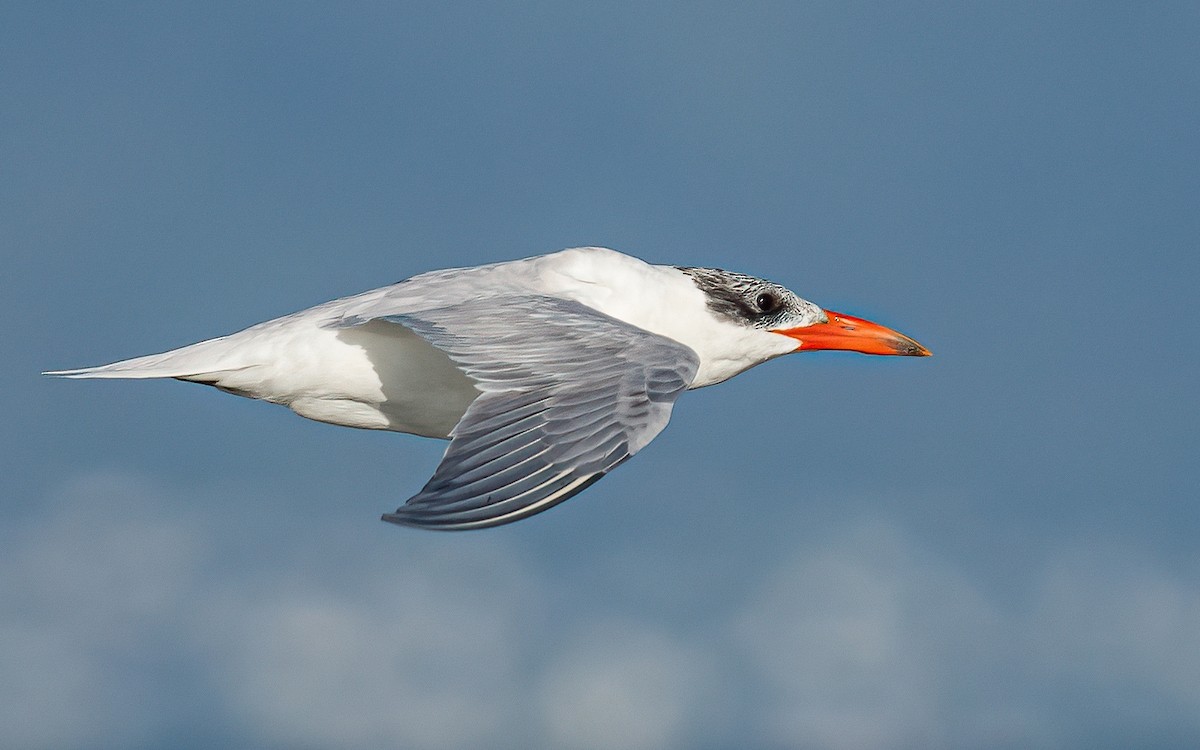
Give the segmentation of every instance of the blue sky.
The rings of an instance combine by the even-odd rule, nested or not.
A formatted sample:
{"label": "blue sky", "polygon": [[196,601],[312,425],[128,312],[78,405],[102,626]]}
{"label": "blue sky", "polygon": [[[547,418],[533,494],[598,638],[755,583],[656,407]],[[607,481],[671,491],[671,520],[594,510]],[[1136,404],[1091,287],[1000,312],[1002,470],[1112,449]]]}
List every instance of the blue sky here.
{"label": "blue sky", "polygon": [[[33,748],[204,747],[616,748],[1191,747],[1200,743],[1200,595],[1196,281],[1200,273],[1200,12],[1189,3],[467,4],[214,5],[10,3],[0,9],[0,234],[4,335],[0,566],[0,746]],[[514,526],[463,535],[422,533],[376,520],[422,486],[445,444],[310,423],[278,408],[179,383],[55,382],[36,373],[164,350],[434,268],[506,260],[589,243],[610,246],[654,262],[718,266],[769,277],[824,306],[891,324],[934,350],[931,360],[829,353],[787,357],[681,399],[668,429],[635,459],[571,502]]]}

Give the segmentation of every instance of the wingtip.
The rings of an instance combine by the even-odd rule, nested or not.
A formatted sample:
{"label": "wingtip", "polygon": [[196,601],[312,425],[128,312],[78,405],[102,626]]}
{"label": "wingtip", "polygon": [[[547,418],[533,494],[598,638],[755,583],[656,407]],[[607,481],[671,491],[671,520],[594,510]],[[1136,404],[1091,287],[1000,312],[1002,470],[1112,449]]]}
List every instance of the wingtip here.
{"label": "wingtip", "polygon": [[439,531],[456,531],[467,530],[483,527],[472,524],[458,524],[418,520],[412,515],[403,513],[401,508],[395,513],[386,513],[381,516],[382,521],[405,527]]}
{"label": "wingtip", "polygon": [[[532,501],[520,501],[523,497],[534,490],[528,490],[520,495],[487,505],[453,509],[439,508],[436,503],[420,502],[414,506],[412,500],[392,513],[383,514],[380,520],[404,526],[440,531],[462,531],[489,528],[508,524],[542,512],[572,497],[598,481],[607,472],[601,471],[580,476],[564,472],[557,475],[557,479],[565,479],[565,484],[559,483],[551,492]],[[554,482],[547,482],[533,489],[541,489]],[[421,498],[420,494],[413,499]]]}

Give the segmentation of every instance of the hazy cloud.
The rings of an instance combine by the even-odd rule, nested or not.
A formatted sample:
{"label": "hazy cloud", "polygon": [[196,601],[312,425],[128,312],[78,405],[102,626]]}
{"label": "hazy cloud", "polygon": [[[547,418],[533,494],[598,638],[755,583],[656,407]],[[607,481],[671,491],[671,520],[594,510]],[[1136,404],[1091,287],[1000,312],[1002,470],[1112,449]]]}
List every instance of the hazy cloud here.
{"label": "hazy cloud", "polygon": [[[146,660],[167,661],[191,645],[184,619],[193,606],[206,547],[202,534],[197,538],[160,489],[142,479],[99,474],[70,482],[46,500],[43,518],[26,519],[4,533],[0,587],[3,615],[0,625],[0,744],[11,747],[131,746],[161,732],[172,695],[159,692],[159,679]],[[201,654],[191,652],[184,660],[195,663]]]}
{"label": "hazy cloud", "polygon": [[926,554],[898,529],[882,523],[865,523],[830,537],[827,543],[798,555],[767,576],[735,620],[738,639],[771,688],[767,724],[782,744],[831,748],[1050,746],[1077,743],[1117,716],[1123,726],[1153,730],[1155,716],[1199,716],[1200,655],[1194,636],[1200,629],[1200,586],[1151,564],[1135,552],[1115,553],[1102,545],[1075,545],[1055,552],[1027,583],[1025,599],[1006,603],[952,564]]}
{"label": "hazy cloud", "polygon": [[717,676],[708,657],[699,649],[662,629],[639,623],[610,621],[577,625],[580,632],[548,662],[540,679],[541,718],[550,746],[579,749],[685,747],[694,736],[694,728],[712,692],[713,681]]}
{"label": "hazy cloud", "polygon": [[72,481],[4,535],[0,656],[0,745],[55,748],[159,744],[202,718],[216,735],[266,745],[430,748],[551,746],[569,748],[692,747],[704,741],[823,748],[1052,746],[1081,741],[1104,716],[1119,715],[1126,725],[1151,727],[1158,717],[1200,716],[1200,660],[1193,643],[1200,626],[1200,586],[1136,553],[1076,542],[1050,556],[1014,601],[997,596],[957,566],[924,550],[897,526],[880,520],[852,523],[763,570],[745,569],[746,592],[691,626],[618,614],[602,603],[556,610],[575,582],[531,563],[514,544],[482,533],[448,545],[440,535],[393,537],[347,549],[341,564],[324,567],[296,563],[308,542],[294,539],[243,564],[230,564],[231,518],[219,526],[204,523],[199,508],[213,501],[211,491],[170,489],[138,477],[95,475]]}

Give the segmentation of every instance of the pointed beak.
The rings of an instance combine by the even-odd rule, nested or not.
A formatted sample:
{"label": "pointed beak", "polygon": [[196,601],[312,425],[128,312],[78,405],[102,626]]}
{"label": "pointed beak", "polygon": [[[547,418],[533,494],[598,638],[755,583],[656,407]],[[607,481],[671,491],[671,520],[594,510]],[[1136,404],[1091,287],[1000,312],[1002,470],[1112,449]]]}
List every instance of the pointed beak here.
{"label": "pointed beak", "polygon": [[772,332],[796,339],[799,343],[796,351],[825,350],[844,350],[876,355],[931,356],[930,351],[912,339],[884,326],[859,318],[826,310],[828,322],[788,329],[776,329]]}

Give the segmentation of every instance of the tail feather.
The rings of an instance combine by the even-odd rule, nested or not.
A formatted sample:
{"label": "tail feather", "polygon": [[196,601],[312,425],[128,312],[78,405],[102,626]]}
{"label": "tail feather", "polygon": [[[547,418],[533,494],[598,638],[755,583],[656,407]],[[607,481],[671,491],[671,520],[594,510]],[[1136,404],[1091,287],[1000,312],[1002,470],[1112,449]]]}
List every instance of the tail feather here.
{"label": "tail feather", "polygon": [[43,375],[77,379],[113,379],[194,378],[213,373],[242,369],[245,364],[229,362],[229,357],[218,352],[220,339],[214,339],[162,353],[133,358],[99,366],[42,372]]}

